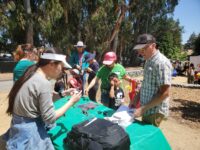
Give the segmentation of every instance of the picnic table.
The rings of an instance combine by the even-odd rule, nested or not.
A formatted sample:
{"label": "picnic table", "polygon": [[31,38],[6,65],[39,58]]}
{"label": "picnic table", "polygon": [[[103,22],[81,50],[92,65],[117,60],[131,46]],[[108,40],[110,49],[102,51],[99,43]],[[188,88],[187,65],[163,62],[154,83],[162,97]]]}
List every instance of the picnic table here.
{"label": "picnic table", "polygon": [[[87,119],[91,119],[95,117],[100,118],[111,116],[114,112],[113,110],[100,104],[96,103],[96,107],[94,109],[90,109],[86,111],[80,108],[79,106],[83,104],[90,103],[92,102],[86,97],[82,97],[79,102],[78,102],[72,107],[61,117],[56,121],[57,126],[48,132],[50,136],[55,149],[60,150],[66,150],[68,149],[65,145],[63,140],[67,137],[67,133],[71,130],[72,126],[81,122]],[[142,124],[140,121],[135,121],[125,129],[129,136],[131,141],[130,150],[162,150],[170,150],[171,148],[165,137],[160,129],[151,125]],[[56,101],[54,104],[56,109],[60,107],[65,104],[69,97],[65,97]]]}

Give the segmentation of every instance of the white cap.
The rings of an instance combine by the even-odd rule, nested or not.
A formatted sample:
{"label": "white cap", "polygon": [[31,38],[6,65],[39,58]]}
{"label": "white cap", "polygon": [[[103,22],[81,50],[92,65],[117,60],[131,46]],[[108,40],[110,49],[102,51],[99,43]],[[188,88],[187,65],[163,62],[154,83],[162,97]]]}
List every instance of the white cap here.
{"label": "white cap", "polygon": [[84,45],[82,41],[78,41],[76,45],[73,46],[76,47],[84,47],[85,49],[86,45]]}
{"label": "white cap", "polygon": [[66,56],[61,54],[48,53],[44,53],[39,57],[42,59],[54,60],[63,62],[65,68],[72,68],[66,61]]}

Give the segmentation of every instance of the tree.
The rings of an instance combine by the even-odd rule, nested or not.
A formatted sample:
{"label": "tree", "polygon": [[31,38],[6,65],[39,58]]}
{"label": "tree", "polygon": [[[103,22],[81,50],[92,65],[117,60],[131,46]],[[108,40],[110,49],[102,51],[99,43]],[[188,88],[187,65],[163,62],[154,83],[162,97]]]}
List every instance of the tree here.
{"label": "tree", "polygon": [[156,38],[158,46],[161,52],[165,54],[168,58],[174,59],[178,59],[178,57],[181,53],[181,35],[183,28],[179,26],[179,21],[174,21],[173,18],[166,18],[165,16],[165,18],[157,20],[154,25],[156,28],[152,30],[154,35],[156,35]]}
{"label": "tree", "polygon": [[26,36],[26,43],[29,43],[33,45],[34,44],[33,37],[33,25],[32,14],[30,0],[24,0],[24,4],[22,5],[24,5],[24,9],[26,14],[26,21],[27,19],[25,27],[26,29],[25,28]]}
{"label": "tree", "polygon": [[194,42],[194,54],[196,55],[200,55],[200,34],[199,34]]}
{"label": "tree", "polygon": [[12,48],[11,48],[9,44],[10,40],[10,36],[7,31],[7,30],[9,27],[9,23],[10,19],[9,16],[9,12],[13,12],[15,9],[15,5],[13,1],[0,1],[0,51],[6,51],[10,52]]}
{"label": "tree", "polygon": [[73,49],[73,45],[79,40],[83,40],[87,45],[87,50],[95,50],[102,54],[106,51],[112,50],[116,52],[120,60],[125,60],[127,64],[132,64],[129,62],[134,62],[136,56],[132,49],[135,44],[136,37],[140,34],[148,32],[157,36],[158,40],[165,42],[165,41],[162,37],[163,33],[167,32],[165,36],[169,40],[169,45],[161,44],[169,48],[161,50],[171,57],[173,54],[173,46],[179,48],[180,46],[180,37],[182,30],[179,26],[179,22],[168,18],[169,14],[173,13],[175,7],[178,3],[178,0],[168,0],[156,1],[142,0],[144,1],[136,0],[72,0],[68,1],[62,0],[51,0],[47,1],[41,0],[32,0],[22,1],[18,0],[14,1],[8,1],[2,0],[0,10],[1,15],[0,18],[7,24],[0,23],[1,42],[6,43],[5,41],[10,41],[10,45],[14,47],[18,44],[28,42],[32,42],[35,46],[48,45],[58,47],[64,51]]}
{"label": "tree", "polygon": [[[131,39],[128,44],[126,51],[124,55],[128,56],[130,61],[131,62],[135,62],[136,57],[137,58],[136,54],[132,51],[132,49],[136,40],[136,37],[140,34],[145,33],[149,33],[154,35],[158,40],[159,42],[159,37],[161,37],[161,35],[167,31],[171,32],[171,29],[175,29],[170,27],[174,26],[176,27],[176,31],[178,31],[178,34],[176,34],[176,39],[174,34],[173,38],[171,38],[175,44],[175,38],[177,44],[180,48],[181,42],[180,44],[181,39],[180,34],[181,36],[182,29],[179,28],[179,23],[170,21],[169,20],[173,20],[172,18],[168,19],[168,14],[174,13],[173,12],[175,7],[178,3],[178,1],[177,0],[173,1],[164,1],[166,0],[158,1],[152,1],[146,0],[140,1],[134,0],[130,0],[129,3],[129,11],[128,20],[133,24],[132,29],[129,33],[133,34],[132,35]],[[166,24],[167,21],[172,23],[172,25],[169,23]],[[170,25],[169,29],[166,25]],[[171,49],[166,50],[167,51]]]}
{"label": "tree", "polygon": [[184,46],[185,49],[194,49],[194,45],[197,38],[197,35],[193,32],[190,36],[185,45]]}

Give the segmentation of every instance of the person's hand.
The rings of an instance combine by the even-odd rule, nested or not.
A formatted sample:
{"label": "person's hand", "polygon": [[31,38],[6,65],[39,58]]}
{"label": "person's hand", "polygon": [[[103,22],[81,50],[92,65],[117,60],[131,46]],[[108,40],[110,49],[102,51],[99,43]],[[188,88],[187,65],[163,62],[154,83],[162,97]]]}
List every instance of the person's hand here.
{"label": "person's hand", "polygon": [[136,79],[133,79],[131,78],[130,82],[134,81],[136,85],[136,90],[135,88],[136,92],[139,92],[141,87],[141,81]]}
{"label": "person's hand", "polygon": [[81,67],[78,65],[76,65],[76,68],[79,70],[81,70]]}
{"label": "person's hand", "polygon": [[73,95],[77,89],[75,88],[70,88],[62,92],[62,95],[66,96],[67,95]]}
{"label": "person's hand", "polygon": [[89,73],[93,71],[92,69],[88,67],[89,68],[84,69]]}
{"label": "person's hand", "polygon": [[85,95],[88,96],[88,93],[89,91],[87,87],[84,92]]}
{"label": "person's hand", "polygon": [[137,79],[130,78],[130,80],[128,81],[133,82],[134,81],[137,85],[142,83],[141,82],[141,81]]}
{"label": "person's hand", "polygon": [[135,107],[132,105],[134,105],[134,101],[132,100],[130,100],[128,107],[131,108]]}
{"label": "person's hand", "polygon": [[144,114],[145,110],[145,106],[141,106],[141,107],[136,109],[134,113],[134,118],[136,118],[140,117]]}
{"label": "person's hand", "polygon": [[72,95],[72,96],[69,101],[73,104],[74,104],[79,101],[82,95],[82,91],[79,92],[79,93]]}
{"label": "person's hand", "polygon": [[111,80],[110,83],[111,86],[114,86],[114,80]]}

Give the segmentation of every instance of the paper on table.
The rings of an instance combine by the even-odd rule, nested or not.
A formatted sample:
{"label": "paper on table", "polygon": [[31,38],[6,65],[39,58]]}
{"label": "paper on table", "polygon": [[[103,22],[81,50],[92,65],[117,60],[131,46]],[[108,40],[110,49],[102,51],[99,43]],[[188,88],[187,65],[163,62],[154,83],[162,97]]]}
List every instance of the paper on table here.
{"label": "paper on table", "polygon": [[124,105],[120,106],[116,112],[110,117],[106,118],[106,119],[111,121],[115,123],[119,123],[117,124],[125,128],[126,127],[131,124],[134,120],[133,114],[134,110],[135,109],[131,109],[127,106]]}

